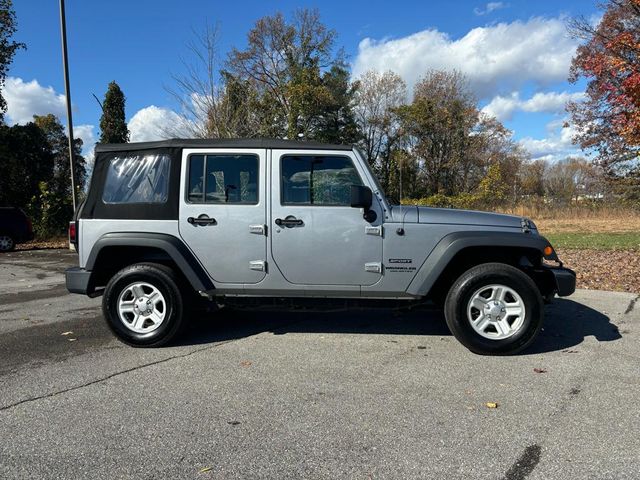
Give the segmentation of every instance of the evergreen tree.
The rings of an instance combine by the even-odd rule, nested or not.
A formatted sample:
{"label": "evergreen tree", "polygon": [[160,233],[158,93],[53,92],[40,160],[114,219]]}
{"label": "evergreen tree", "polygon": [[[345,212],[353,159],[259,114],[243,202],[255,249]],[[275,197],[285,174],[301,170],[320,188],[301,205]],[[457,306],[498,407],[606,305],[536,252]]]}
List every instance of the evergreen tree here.
{"label": "evergreen tree", "polygon": [[42,180],[51,178],[53,171],[53,157],[45,134],[38,126],[30,122],[25,125],[15,125],[11,127],[0,124],[0,206],[16,206],[27,210],[33,198],[39,194],[39,184]]}
{"label": "evergreen tree", "polygon": [[100,121],[100,127],[101,133],[99,143],[127,143],[129,140],[129,131],[125,119],[125,98],[124,94],[116,82],[112,80],[109,84],[102,107],[103,112]]}
{"label": "evergreen tree", "polygon": [[17,50],[26,46],[23,43],[15,42],[11,38],[16,31],[16,19],[11,0],[0,0],[0,123],[4,122],[4,114],[7,109],[6,101],[2,95],[2,90],[8,69]]}
{"label": "evergreen tree", "polygon": [[[34,116],[34,122],[44,135],[48,144],[48,150],[53,158],[53,171],[49,177],[40,177],[39,194],[34,202],[38,209],[31,208],[31,215],[35,225],[37,234],[44,237],[61,233],[65,231],[68,221],[73,215],[68,144],[68,139],[63,126],[55,115],[50,114],[42,116]],[[86,174],[85,160],[81,154],[82,144],[82,139],[74,139],[74,171],[76,190],[80,192],[84,183]]]}
{"label": "evergreen tree", "polygon": [[337,63],[328,71],[323,74],[322,81],[323,85],[328,91],[325,101],[320,105],[316,118],[313,134],[314,139],[323,142],[337,144],[354,144],[361,140],[362,136],[353,111],[354,99],[357,89],[357,84],[350,82],[350,73],[346,64]]}

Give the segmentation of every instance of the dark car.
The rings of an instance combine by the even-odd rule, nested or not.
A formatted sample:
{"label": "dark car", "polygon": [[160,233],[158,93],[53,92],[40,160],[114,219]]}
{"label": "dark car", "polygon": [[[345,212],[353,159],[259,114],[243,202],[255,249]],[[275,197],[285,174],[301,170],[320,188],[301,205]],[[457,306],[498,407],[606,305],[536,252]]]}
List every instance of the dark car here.
{"label": "dark car", "polygon": [[30,220],[21,209],[13,207],[0,207],[0,252],[12,251],[17,243],[23,243],[33,239],[33,231],[32,224]]}

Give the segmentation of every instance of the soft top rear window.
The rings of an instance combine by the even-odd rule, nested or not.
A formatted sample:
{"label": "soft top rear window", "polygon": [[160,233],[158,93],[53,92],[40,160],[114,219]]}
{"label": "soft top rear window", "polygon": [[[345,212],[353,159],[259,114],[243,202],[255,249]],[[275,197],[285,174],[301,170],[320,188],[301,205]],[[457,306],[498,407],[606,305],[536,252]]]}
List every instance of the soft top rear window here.
{"label": "soft top rear window", "polygon": [[146,153],[114,156],[109,162],[102,197],[103,202],[107,204],[165,203],[168,199],[169,185],[170,159],[168,154]]}

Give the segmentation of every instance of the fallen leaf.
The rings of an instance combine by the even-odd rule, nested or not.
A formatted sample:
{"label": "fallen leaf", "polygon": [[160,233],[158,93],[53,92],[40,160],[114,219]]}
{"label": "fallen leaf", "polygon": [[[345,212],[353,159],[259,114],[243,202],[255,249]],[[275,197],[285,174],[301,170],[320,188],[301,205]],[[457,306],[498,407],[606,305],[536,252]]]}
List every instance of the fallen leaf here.
{"label": "fallen leaf", "polygon": [[532,370],[536,373],[542,374],[543,373],[547,373],[547,370],[542,368],[535,368]]}
{"label": "fallen leaf", "polygon": [[68,338],[68,341],[72,342],[77,340],[77,338]]}
{"label": "fallen leaf", "polygon": [[74,333],[72,332],[74,331],[67,331],[60,334],[63,336],[67,336]]}
{"label": "fallen leaf", "polygon": [[565,264],[577,272],[577,288],[624,291],[633,292],[640,292],[640,257],[634,249],[607,250],[607,262],[601,262],[602,251],[590,249],[561,249],[559,255]]}
{"label": "fallen leaf", "polygon": [[245,361],[247,360],[240,362],[240,366],[245,367],[245,368],[251,366],[252,364],[252,362],[250,361]]}
{"label": "fallen leaf", "polygon": [[205,467],[201,469],[200,468],[199,473],[204,473],[209,471],[213,469],[213,467]]}
{"label": "fallen leaf", "polygon": [[498,405],[500,405],[496,402],[486,402],[485,405],[487,408],[494,409],[498,408]]}

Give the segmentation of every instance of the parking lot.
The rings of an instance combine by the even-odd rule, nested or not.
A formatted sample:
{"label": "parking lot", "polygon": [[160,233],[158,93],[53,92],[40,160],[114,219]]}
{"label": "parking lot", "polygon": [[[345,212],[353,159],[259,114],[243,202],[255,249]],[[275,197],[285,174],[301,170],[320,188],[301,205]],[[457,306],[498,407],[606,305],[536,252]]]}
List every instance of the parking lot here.
{"label": "parking lot", "polygon": [[0,478],[464,478],[490,479],[605,478],[637,478],[640,465],[640,342],[640,300],[633,294],[581,291],[546,308],[546,328],[532,348],[516,357],[483,357],[469,353],[449,333],[440,313],[426,309],[400,313],[388,311],[325,312],[222,312],[194,319],[181,344],[156,350],[133,349],[114,340],[101,317],[100,300],[66,294],[62,270],[77,261],[73,252],[54,250],[4,254],[0,260]]}

